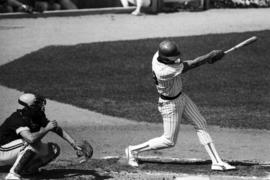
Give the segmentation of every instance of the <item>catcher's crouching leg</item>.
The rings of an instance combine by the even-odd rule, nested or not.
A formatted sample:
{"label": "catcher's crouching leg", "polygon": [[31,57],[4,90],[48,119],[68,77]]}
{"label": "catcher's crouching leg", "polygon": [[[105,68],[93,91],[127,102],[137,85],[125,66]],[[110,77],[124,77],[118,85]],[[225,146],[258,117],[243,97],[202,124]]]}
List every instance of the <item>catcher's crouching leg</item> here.
{"label": "catcher's crouching leg", "polygon": [[27,146],[22,150],[21,150],[15,162],[10,170],[9,174],[8,175],[8,176],[13,174],[18,177],[23,174],[24,170],[25,170],[25,166],[27,166],[27,165],[31,160],[35,155],[36,157],[36,152],[33,150],[31,146]]}
{"label": "catcher's crouching leg", "polygon": [[46,166],[48,164],[57,158],[60,154],[60,148],[57,144],[49,142],[48,144],[44,144],[43,146],[47,146],[46,149],[47,149],[47,153],[46,154],[38,155],[27,164],[24,169],[26,170],[22,173],[25,174],[32,174],[38,172],[40,167]]}

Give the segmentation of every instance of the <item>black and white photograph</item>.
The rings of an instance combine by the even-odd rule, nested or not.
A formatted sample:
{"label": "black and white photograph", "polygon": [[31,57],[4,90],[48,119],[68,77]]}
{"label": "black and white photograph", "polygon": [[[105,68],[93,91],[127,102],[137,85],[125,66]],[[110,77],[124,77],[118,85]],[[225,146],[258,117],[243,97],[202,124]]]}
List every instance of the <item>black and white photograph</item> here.
{"label": "black and white photograph", "polygon": [[270,0],[0,0],[0,179],[7,180],[244,180],[270,180]]}

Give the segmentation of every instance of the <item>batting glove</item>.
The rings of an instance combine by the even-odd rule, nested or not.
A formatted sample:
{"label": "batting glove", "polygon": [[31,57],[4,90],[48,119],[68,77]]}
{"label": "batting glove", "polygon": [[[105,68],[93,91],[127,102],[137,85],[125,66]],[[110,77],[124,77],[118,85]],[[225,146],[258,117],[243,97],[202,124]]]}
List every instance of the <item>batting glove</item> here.
{"label": "batting glove", "polygon": [[208,61],[206,61],[210,64],[212,64],[221,59],[222,59],[225,54],[224,51],[220,50],[214,50],[210,52],[209,57],[210,57]]}

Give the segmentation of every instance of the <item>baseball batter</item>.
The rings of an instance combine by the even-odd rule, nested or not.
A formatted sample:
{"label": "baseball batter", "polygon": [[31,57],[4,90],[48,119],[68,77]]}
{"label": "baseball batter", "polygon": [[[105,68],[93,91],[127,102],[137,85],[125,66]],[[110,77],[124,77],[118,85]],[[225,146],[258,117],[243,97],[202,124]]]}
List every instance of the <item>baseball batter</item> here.
{"label": "baseball batter", "polygon": [[212,161],[211,170],[231,170],[236,168],[222,161],[216,150],[211,137],[206,129],[206,121],[199,111],[197,107],[194,103],[182,90],[182,84],[181,75],[189,70],[206,63],[213,63],[219,60],[224,56],[224,52],[220,50],[214,50],[205,55],[192,60],[183,61],[181,58],[181,54],[176,43],[172,41],[166,40],[160,43],[158,51],[154,55],[152,61],[152,66],[153,76],[159,96],[158,109],[162,116],[164,132],[162,136],[150,140],[141,144],[132,146],[128,146],[125,150],[126,155],[128,160],[128,164],[135,167],[138,166],[137,157],[138,153],[149,150],[169,148],[174,146],[177,140],[179,129],[179,127],[182,117],[192,123],[197,133],[200,143],[204,146]]}
{"label": "baseball batter", "polygon": [[4,121],[0,128],[0,166],[13,165],[5,179],[20,180],[22,175],[30,175],[39,172],[39,168],[54,160],[60,153],[60,149],[58,145],[54,143],[44,143],[40,140],[50,131],[55,133],[68,142],[74,149],[78,153],[82,150],[78,147],[74,139],[65,131],[59,126],[55,120],[50,121],[46,118],[45,111],[46,99],[41,96],[29,93],[25,93],[19,97],[18,101],[20,105],[20,108]]}

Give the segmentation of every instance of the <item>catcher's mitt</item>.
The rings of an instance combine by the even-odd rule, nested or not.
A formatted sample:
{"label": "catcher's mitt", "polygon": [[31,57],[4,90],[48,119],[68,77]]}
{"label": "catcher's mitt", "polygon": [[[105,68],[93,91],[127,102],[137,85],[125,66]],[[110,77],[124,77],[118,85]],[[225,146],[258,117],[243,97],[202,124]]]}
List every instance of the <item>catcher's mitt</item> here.
{"label": "catcher's mitt", "polygon": [[87,161],[92,157],[93,153],[93,148],[88,141],[84,140],[77,145],[77,150],[76,152],[77,156],[81,158],[80,161],[80,163],[86,162]]}

